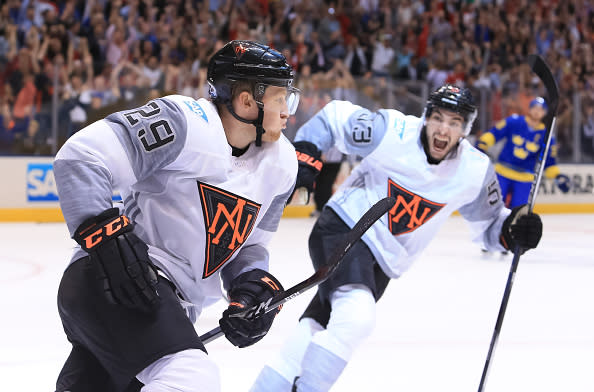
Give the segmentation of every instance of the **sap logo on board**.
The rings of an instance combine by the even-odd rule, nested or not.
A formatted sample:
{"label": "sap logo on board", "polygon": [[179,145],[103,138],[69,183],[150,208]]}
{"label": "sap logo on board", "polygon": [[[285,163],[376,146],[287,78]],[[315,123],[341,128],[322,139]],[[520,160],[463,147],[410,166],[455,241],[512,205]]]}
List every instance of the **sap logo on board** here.
{"label": "sap logo on board", "polygon": [[58,196],[57,189],[54,177],[53,167],[51,163],[28,163],[27,168],[26,178],[27,184],[27,201],[58,201]]}

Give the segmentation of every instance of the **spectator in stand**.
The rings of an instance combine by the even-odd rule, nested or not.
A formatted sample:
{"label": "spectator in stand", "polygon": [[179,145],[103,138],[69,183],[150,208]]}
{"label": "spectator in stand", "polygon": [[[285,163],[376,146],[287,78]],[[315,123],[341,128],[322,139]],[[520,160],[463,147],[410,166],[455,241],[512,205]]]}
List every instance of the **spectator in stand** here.
{"label": "spectator in stand", "polygon": [[466,84],[466,69],[463,60],[458,60],[455,64],[452,72],[449,73],[446,79],[445,83],[448,84],[456,85],[463,88]]}
{"label": "spectator in stand", "polygon": [[[160,91],[178,92],[182,89],[201,89],[198,70],[220,43],[241,36],[274,45],[301,69],[311,69],[312,81],[318,82],[339,57],[345,62],[354,76],[384,75],[379,86],[390,82],[389,77],[394,75],[408,79],[426,80],[431,85],[443,85],[442,70],[450,74],[447,82],[459,84],[479,81],[495,83],[495,99],[499,108],[496,117],[502,118],[517,110],[516,97],[522,94],[525,84],[516,73],[524,73],[518,65],[525,64],[527,54],[535,52],[544,54],[558,79],[563,99],[557,126],[561,157],[572,153],[574,125],[572,96],[588,90],[585,80],[593,68],[591,50],[594,39],[594,12],[580,1],[554,2],[548,7],[537,7],[534,2],[435,2],[403,0],[348,1],[341,0],[290,2],[247,0],[239,7],[236,1],[202,1],[106,0],[84,2],[73,0],[54,2],[27,0],[7,0],[0,3],[0,62],[7,61],[0,78],[3,87],[1,95],[9,92],[6,102],[12,110],[17,96],[23,85],[23,75],[31,71],[36,78],[42,74],[47,62],[53,63],[57,55],[66,58],[66,69],[60,73],[60,84],[65,86],[76,72],[86,84],[99,74],[109,81],[113,67],[122,59],[146,68],[155,81],[159,72],[166,76],[163,84],[152,85]],[[122,90],[131,91],[131,83],[144,83],[126,67],[118,80],[127,84]],[[16,64],[17,53],[24,48],[30,49],[33,61],[22,67]],[[83,52],[89,52],[94,71],[88,77],[75,60],[85,61]],[[95,107],[102,107],[116,100],[95,91]],[[152,56],[157,57],[160,69],[149,69]],[[384,88],[370,94],[385,99]],[[485,69],[477,68],[487,57],[489,66]],[[388,41],[381,39],[384,33],[392,34]],[[377,87],[366,84],[360,91]],[[38,80],[37,89],[44,91]],[[40,46],[35,46],[36,35]]]}
{"label": "spectator in stand", "polygon": [[10,152],[12,148],[13,144],[12,121],[12,116],[9,104],[5,100],[0,98],[0,154],[6,154]]}
{"label": "spectator in stand", "polygon": [[[8,81],[10,74],[18,69],[18,63],[14,62],[17,55],[17,28],[15,24],[5,23],[0,26],[0,87],[0,97],[4,97],[6,89],[8,86]],[[6,4],[2,7],[6,10]]]}
{"label": "spectator in stand", "polygon": [[113,79],[109,80],[102,74],[94,77],[92,86],[91,91],[91,109],[96,110],[109,105],[115,102],[118,98],[116,94],[114,94],[114,88],[117,89],[117,86],[113,85],[114,81]]}
{"label": "spectator in stand", "polygon": [[428,85],[429,91],[435,91],[439,86],[444,85],[448,75],[445,64],[444,56],[440,56],[436,58],[435,62],[430,64],[429,71],[426,78]]}
{"label": "spectator in stand", "polygon": [[353,76],[358,77],[364,76],[369,70],[366,53],[368,49],[361,44],[357,36],[353,35],[348,36],[350,39],[347,46],[346,50],[346,54],[344,60],[345,65]]}
{"label": "spectator in stand", "polygon": [[[146,75],[142,68],[126,60],[123,60],[112,70],[110,83],[112,95],[127,107],[135,106],[145,101],[150,89],[152,89],[152,81]],[[135,105],[130,105],[126,103],[134,101]]]}
{"label": "spectator in stand", "polygon": [[68,138],[81,129],[87,124],[88,116],[87,112],[91,102],[90,83],[83,82],[83,78],[78,73],[72,73],[69,83],[65,87],[62,99],[63,101],[60,107],[61,119],[60,131],[66,130],[66,138]]}
{"label": "spectator in stand", "polygon": [[305,62],[311,67],[311,73],[324,72],[330,69],[331,65],[328,61],[326,54],[323,49],[323,46],[319,38],[319,35],[317,31],[312,31],[310,35],[310,41],[308,42],[309,50],[308,56],[306,57]]}
{"label": "spectator in stand", "polygon": [[594,161],[594,102],[587,100],[583,102],[582,109],[582,136],[581,134],[582,141],[581,145],[582,149],[581,152],[587,156],[587,160],[591,162]]}
{"label": "spectator in stand", "polygon": [[14,125],[12,131],[15,139],[22,138],[26,131],[33,116],[35,96],[37,92],[34,81],[34,75],[30,73],[23,74],[22,88],[17,92],[12,112]]}
{"label": "spectator in stand", "polygon": [[41,129],[38,121],[31,119],[28,124],[26,131],[22,136],[17,139],[14,145],[14,153],[21,155],[51,155],[51,149],[48,143],[47,144],[49,135],[48,129]]}
{"label": "spectator in stand", "polygon": [[148,60],[148,62],[141,67],[143,76],[149,81],[149,88],[154,89],[162,90],[164,85],[164,73],[161,65],[159,61],[156,56],[151,56]]}
{"label": "spectator in stand", "polygon": [[329,5],[323,5],[322,17],[319,23],[318,32],[320,40],[326,54],[330,58],[343,58],[345,54],[345,51],[340,22],[337,18],[337,13],[342,14],[342,6],[338,10],[335,2],[330,2]]}
{"label": "spectator in stand", "polygon": [[109,27],[106,34],[109,41],[107,48],[106,57],[107,62],[113,66],[115,66],[120,60],[128,58],[128,44],[125,39],[125,32],[123,28],[112,24]]}
{"label": "spectator in stand", "polygon": [[378,77],[390,77],[390,65],[394,59],[396,54],[395,51],[392,47],[392,35],[387,33],[380,33],[378,39],[373,42],[374,47],[371,65],[371,71],[373,76]]}
{"label": "spectator in stand", "polygon": [[25,15],[19,15],[18,26],[18,32],[20,36],[25,36],[31,27],[35,26],[35,8],[32,4],[26,7]]}

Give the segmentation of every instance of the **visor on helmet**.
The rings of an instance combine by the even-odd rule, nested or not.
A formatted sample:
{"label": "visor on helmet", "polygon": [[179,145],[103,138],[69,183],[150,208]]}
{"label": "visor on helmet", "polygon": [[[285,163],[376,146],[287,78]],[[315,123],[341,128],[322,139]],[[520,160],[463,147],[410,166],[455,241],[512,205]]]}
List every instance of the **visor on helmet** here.
{"label": "visor on helmet", "polygon": [[[294,87],[290,86],[286,87],[287,93],[285,97],[285,101],[287,105],[289,115],[295,115],[300,99],[301,91]],[[254,96],[255,99],[258,104],[263,106],[262,99],[264,95],[266,88],[272,85],[265,83],[257,83],[255,87]],[[283,87],[279,86],[273,85],[277,87]]]}

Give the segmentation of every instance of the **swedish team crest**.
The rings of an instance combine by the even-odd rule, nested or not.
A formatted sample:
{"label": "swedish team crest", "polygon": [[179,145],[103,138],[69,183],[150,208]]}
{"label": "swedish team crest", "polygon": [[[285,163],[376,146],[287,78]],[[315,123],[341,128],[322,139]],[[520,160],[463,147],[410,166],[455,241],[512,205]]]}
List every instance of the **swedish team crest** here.
{"label": "swedish team crest", "polygon": [[206,239],[204,269],[202,279],[206,278],[222,267],[236,251],[247,239],[253,228],[261,205],[214,186],[198,182],[198,187],[202,205],[206,230]]}
{"label": "swedish team crest", "polygon": [[418,195],[407,190],[394,182],[390,178],[388,181],[388,196],[393,196],[396,200],[394,207],[388,212],[388,227],[394,236],[414,231],[426,222],[445,206],[445,204],[437,203],[426,199]]}

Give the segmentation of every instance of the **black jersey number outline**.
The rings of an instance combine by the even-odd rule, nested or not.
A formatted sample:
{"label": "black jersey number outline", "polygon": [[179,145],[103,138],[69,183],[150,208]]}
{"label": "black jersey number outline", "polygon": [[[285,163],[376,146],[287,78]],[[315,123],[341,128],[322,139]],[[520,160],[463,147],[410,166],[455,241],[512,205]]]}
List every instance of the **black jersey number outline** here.
{"label": "black jersey number outline", "polygon": [[359,143],[367,143],[371,142],[371,137],[372,129],[371,125],[372,121],[367,114],[362,114],[357,118],[357,122],[354,126],[352,130],[352,138],[354,142]]}
{"label": "black jersey number outline", "polygon": [[497,181],[494,181],[490,184],[489,184],[487,188],[488,192],[488,201],[490,205],[493,205],[497,203],[501,198],[499,188]]}
{"label": "black jersey number outline", "polygon": [[[147,152],[151,151],[173,141],[176,136],[170,126],[168,121],[164,119],[160,119],[160,120],[150,123],[148,127],[152,136],[153,141],[149,143],[149,136],[144,127],[138,131],[138,136],[143,146]],[[146,106],[152,107],[152,110],[147,111],[141,108],[125,113],[124,116],[132,127],[140,121],[132,115],[138,114],[141,117],[146,118],[150,118],[159,114],[161,110],[156,102],[149,102]]]}

